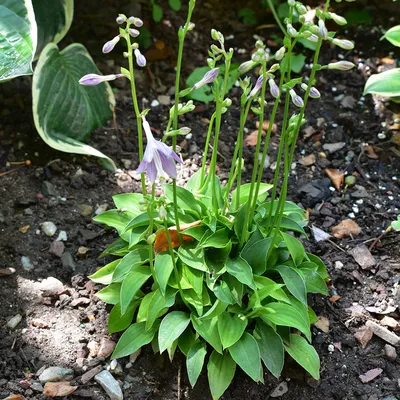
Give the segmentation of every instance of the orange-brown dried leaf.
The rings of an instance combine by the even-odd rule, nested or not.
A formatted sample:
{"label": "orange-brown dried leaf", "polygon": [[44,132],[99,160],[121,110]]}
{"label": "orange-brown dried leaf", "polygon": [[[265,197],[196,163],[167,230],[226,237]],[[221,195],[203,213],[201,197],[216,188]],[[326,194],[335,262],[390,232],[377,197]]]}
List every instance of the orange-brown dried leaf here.
{"label": "orange-brown dried leaf", "polygon": [[[271,121],[264,121],[262,127],[263,131],[267,132],[269,128],[270,122]],[[271,131],[272,134],[275,134],[277,130],[277,126],[274,122]],[[256,123],[256,127],[258,130],[259,126],[259,121],[257,121]]]}
{"label": "orange-brown dried leaf", "polygon": [[[258,130],[254,130],[244,138],[244,145],[248,147],[249,146],[254,146],[257,144],[258,134]],[[263,131],[262,130],[262,135],[264,136],[267,134]]]}
{"label": "orange-brown dried leaf", "polygon": [[146,51],[145,56],[148,61],[154,61],[163,60],[171,56],[172,54],[172,50],[170,47],[166,46],[164,42],[161,40],[157,40],[150,49]]}
{"label": "orange-brown dried leaf", "polygon": [[[166,230],[162,230],[157,233],[154,245],[154,249],[156,253],[159,253],[168,250],[169,246],[168,241]],[[173,226],[168,229],[171,239],[171,243],[173,248],[179,247],[181,244],[176,226]],[[180,225],[180,231],[182,232],[187,229],[200,225],[202,221],[196,221],[192,223]],[[182,238],[185,244],[186,243],[191,241],[195,239],[189,235],[181,234]]]}
{"label": "orange-brown dried leaf", "polygon": [[333,236],[339,239],[350,236],[357,236],[361,233],[361,229],[360,227],[356,222],[351,219],[348,219],[341,221],[338,225],[332,228],[332,232]]}
{"label": "orange-brown dried leaf", "polygon": [[69,382],[47,382],[44,387],[43,394],[48,397],[52,398],[57,397],[62,397],[67,396],[74,392],[78,387],[79,386],[71,386]]}
{"label": "orange-brown dried leaf", "polygon": [[373,159],[379,159],[379,155],[375,152],[375,150],[373,146],[367,145],[369,146],[364,146],[364,148],[363,148],[366,153],[368,158]]}
{"label": "orange-brown dried leaf", "polygon": [[324,170],[331,181],[336,190],[339,191],[341,190],[341,187],[344,181],[344,173],[343,173],[336,169],[328,168]]}

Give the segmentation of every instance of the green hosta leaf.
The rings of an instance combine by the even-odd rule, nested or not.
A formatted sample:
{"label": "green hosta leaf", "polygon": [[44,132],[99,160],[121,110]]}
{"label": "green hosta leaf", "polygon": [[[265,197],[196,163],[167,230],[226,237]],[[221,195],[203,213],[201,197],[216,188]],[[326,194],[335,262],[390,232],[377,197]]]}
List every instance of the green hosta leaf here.
{"label": "green hosta leaf", "polygon": [[258,275],[262,275],[266,270],[267,256],[269,249],[272,244],[273,238],[269,237],[264,239],[257,241],[252,245],[246,246],[241,253],[241,257],[250,265],[252,270],[254,274]]}
{"label": "green hosta leaf", "polygon": [[299,271],[303,274],[307,292],[314,293],[320,293],[324,295],[328,295],[329,294],[325,280],[319,275],[318,270],[318,266],[311,262],[304,262],[298,266]]}
{"label": "green hosta leaf", "polygon": [[232,359],[232,357],[228,354],[230,353],[220,354],[214,351],[211,355],[207,365],[209,385],[213,400],[218,400],[223,394],[229,386],[235,374],[236,367],[236,363]]}
{"label": "green hosta leaf", "polygon": [[150,267],[146,266],[140,266],[129,273],[124,280],[122,284],[121,291],[120,299],[121,305],[121,312],[124,313],[126,312],[128,306],[136,294],[140,289],[144,283],[148,280],[151,275]]}
{"label": "green hosta leaf", "polygon": [[175,302],[175,296],[178,291],[169,287],[165,296],[161,294],[161,292],[158,288],[154,293],[149,304],[148,309],[146,320],[146,330],[150,329],[154,323],[156,319],[168,311],[168,308],[172,306]]}
{"label": "green hosta leaf", "polygon": [[235,217],[234,224],[234,231],[239,240],[242,238],[243,230],[245,234],[247,230],[244,227],[247,210],[248,206],[246,202],[239,210],[236,215]]}
{"label": "green hosta leaf", "polygon": [[194,387],[200,374],[204,364],[204,360],[207,353],[206,343],[202,342],[196,342],[193,346],[189,351],[187,355],[186,366],[187,366],[187,370],[189,381],[192,387]]}
{"label": "green hosta leaf", "polygon": [[284,216],[283,216],[281,220],[280,227],[281,231],[283,229],[300,233],[306,236],[306,234],[302,226],[296,221],[291,218]]}
{"label": "green hosta leaf", "polygon": [[169,347],[186,329],[190,322],[190,317],[187,313],[180,311],[173,311],[165,316],[162,321],[160,325],[158,336],[159,348],[161,353]]}
{"label": "green hosta leaf", "polygon": [[282,371],[284,363],[284,347],[282,339],[274,330],[274,329],[262,321],[258,320],[257,322],[257,326],[254,332],[254,336],[256,340],[259,347],[261,358],[263,362],[267,368],[274,376],[278,378]]}
{"label": "green hosta leaf", "polygon": [[200,225],[190,228],[184,230],[184,234],[192,237],[198,241],[200,241],[205,234],[208,233],[209,229],[210,228],[206,225]]}
{"label": "green hosta leaf", "polygon": [[165,295],[165,291],[170,277],[173,270],[173,261],[171,256],[168,252],[158,253],[155,259],[154,267],[155,273],[155,279],[156,279],[162,294]]}
{"label": "green hosta leaf", "polygon": [[183,264],[182,267],[182,274],[185,278],[190,284],[193,289],[200,298],[202,297],[203,288],[204,274],[202,271],[191,268]]}
{"label": "green hosta leaf", "polygon": [[181,0],[168,0],[169,5],[173,10],[177,12],[180,11],[181,7]]}
{"label": "green hosta leaf", "polygon": [[60,52],[57,46],[51,43],[46,46],[42,52],[38,61],[33,78],[32,91],[33,100],[32,104],[34,120],[37,131],[44,141],[51,147],[60,151],[99,157],[103,159],[109,169],[116,170],[115,165],[112,160],[99,151],[90,146],[83,143],[96,127],[103,126],[106,121],[112,117],[111,107],[116,103],[110,86],[106,82],[94,87],[86,87],[79,84],[79,80],[83,75],[91,73],[100,73],[85,47],[79,44],[72,44]]}
{"label": "green hosta leaf", "polygon": [[129,253],[128,244],[126,241],[121,238],[119,238],[109,245],[107,247],[100,255],[99,258],[103,258],[107,255],[113,255],[122,257]]}
{"label": "green hosta leaf", "polygon": [[271,322],[277,325],[293,327],[299,330],[306,335],[309,340],[311,340],[310,326],[308,322],[304,321],[301,315],[294,307],[287,304],[279,303],[275,302],[273,303],[269,303],[265,309],[260,309],[260,314],[263,319]]}
{"label": "green hosta leaf", "polygon": [[32,0],[35,14],[35,18],[38,26],[38,42],[36,56],[37,57],[48,43],[54,43],[56,44],[61,41],[68,31],[71,25],[73,18],[74,4],[74,0],[53,0],[49,2],[48,0]]}
{"label": "green hosta leaf", "polygon": [[398,47],[400,47],[400,25],[396,25],[398,26],[393,27],[387,31],[383,37],[384,38],[388,40],[389,42]]}
{"label": "green hosta leaf", "polygon": [[126,210],[133,214],[131,219],[143,213],[144,212],[140,210],[141,206],[140,202],[143,198],[143,195],[138,193],[124,193],[116,195],[112,197],[116,207],[119,211]]}
{"label": "green hosta leaf", "polygon": [[92,280],[92,281],[106,285],[110,284],[112,281],[113,274],[116,268],[120,262],[122,260],[118,259],[110,263],[98,270],[93,274],[88,277]]}
{"label": "green hosta leaf", "polygon": [[305,256],[305,251],[303,246],[301,242],[296,238],[290,235],[283,232],[281,232],[282,237],[284,240],[289,252],[291,255],[295,265],[297,266],[304,260]]}
{"label": "green hosta leaf", "polygon": [[118,265],[115,269],[113,275],[113,279],[112,277],[113,282],[122,282],[127,275],[129,273],[140,266],[148,261],[149,257],[149,250],[147,246],[145,247],[138,247],[130,252],[121,259]]}
{"label": "green hosta leaf", "polygon": [[124,357],[129,355],[133,353],[143,346],[151,342],[160,325],[158,320],[149,331],[145,329],[145,323],[136,323],[131,325],[122,335],[112,355],[111,359],[116,359]]}
{"label": "green hosta leaf", "polygon": [[192,313],[191,318],[193,326],[197,333],[202,337],[218,352],[222,354],[222,346],[218,331],[217,323],[219,322],[217,317],[210,319],[202,320],[198,318]]}
{"label": "green hosta leaf", "polygon": [[123,213],[121,213],[116,210],[108,210],[98,215],[93,218],[94,221],[99,223],[104,224],[117,230],[119,234],[124,240],[129,241],[129,233],[124,233],[126,227],[129,223],[131,221],[135,218],[134,214],[128,211]]}
{"label": "green hosta leaf", "polygon": [[113,333],[121,331],[126,329],[131,324],[135,310],[136,310],[140,303],[141,298],[130,303],[125,313],[122,315],[121,310],[120,303],[116,304],[111,311],[109,316],[108,323],[108,332]]}
{"label": "green hosta leaf", "polygon": [[286,286],[290,293],[298,299],[306,306],[307,306],[306,286],[303,278],[298,271],[294,268],[284,265],[280,265],[275,267],[280,274]]}
{"label": "green hosta leaf", "polygon": [[36,48],[37,42],[37,27],[31,0],[3,0],[0,5],[0,82],[6,80],[19,76],[32,74],[32,63]]}
{"label": "green hosta leaf", "polygon": [[163,16],[163,9],[158,5],[154,3],[153,2],[152,15],[153,19],[155,22],[159,22],[162,20]]}
{"label": "green hosta leaf", "polygon": [[380,96],[387,97],[393,97],[400,96],[400,68],[396,68],[370,76],[367,81],[364,90],[364,95],[369,94],[376,94]]}
{"label": "green hosta leaf", "polygon": [[301,316],[304,325],[307,326],[311,325],[310,318],[309,307],[306,306],[300,301],[293,296],[289,295],[290,304],[294,307]]}
{"label": "green hosta leaf", "polygon": [[191,267],[197,269],[201,271],[207,271],[207,267],[205,263],[204,256],[204,250],[196,245],[194,244],[185,244],[187,245],[180,246],[178,251],[178,255],[182,262]]}
{"label": "green hosta leaf", "polygon": [[400,231],[400,216],[398,216],[397,219],[397,221],[392,221],[391,224],[392,229],[394,229],[396,231]]}
{"label": "green hosta leaf", "polygon": [[139,307],[138,313],[136,318],[136,322],[142,322],[146,321],[151,300],[154,295],[155,292],[149,292],[143,297]]}
{"label": "green hosta leaf", "polygon": [[108,304],[112,304],[114,305],[118,303],[120,298],[121,284],[117,283],[112,283],[96,293],[96,296],[102,300],[104,302]]}
{"label": "green hosta leaf", "polygon": [[244,332],[248,322],[245,317],[240,317],[236,314],[232,314],[232,315],[228,312],[224,312],[219,316],[218,321],[218,330],[222,344],[224,349],[229,347],[235,344],[242,336]]}
{"label": "green hosta leaf", "polygon": [[[251,184],[245,184],[240,186],[240,191],[239,206],[243,205],[248,199],[249,197],[250,190]],[[272,189],[273,185],[269,184],[261,183],[260,185],[259,194],[257,200],[262,202],[263,201],[264,201],[267,196],[268,191]],[[237,209],[236,207],[238,194],[236,188],[232,193],[231,207],[231,211],[233,211]]]}
{"label": "green hosta leaf", "polygon": [[194,345],[198,340],[196,334],[195,334],[190,326],[188,326],[188,327],[181,335],[178,340],[178,345],[183,354],[188,355],[189,351]]}
{"label": "green hosta leaf", "polygon": [[307,256],[310,261],[314,263],[318,266],[318,272],[321,277],[325,280],[327,280],[329,279],[329,275],[326,267],[322,260],[318,257],[310,253],[306,253]]}
{"label": "green hosta leaf", "polygon": [[226,262],[226,268],[228,273],[233,276],[239,281],[248,286],[254,290],[257,288],[254,282],[252,269],[248,263],[241,257],[239,256],[234,259],[228,258]]}
{"label": "green hosta leaf", "polygon": [[224,312],[228,305],[228,303],[226,303],[218,299],[217,299],[211,308],[202,316],[199,319],[203,320],[212,318],[217,317]]}
{"label": "green hosta leaf", "polygon": [[240,339],[233,345],[229,348],[229,352],[233,359],[241,368],[248,375],[256,382],[263,382],[263,372],[261,362],[260,353],[257,342],[251,334],[245,332]]}
{"label": "green hosta leaf", "polygon": [[[269,296],[277,300],[290,304],[290,301],[286,294],[284,290],[275,287],[273,291],[269,291],[269,289],[265,289]],[[255,276],[254,279],[257,287],[259,291],[263,291],[263,289],[267,287],[271,287],[271,282],[275,283],[275,282],[268,278],[263,276]],[[265,292],[260,292],[263,293]],[[255,300],[254,303],[255,305]]]}
{"label": "green hosta leaf", "polygon": [[195,308],[198,315],[201,316],[203,313],[203,307],[204,309],[203,300],[203,296],[198,296],[196,292],[194,290],[190,289],[188,290],[183,290],[182,294],[185,301],[186,301],[190,304]]}
{"label": "green hosta leaf", "polygon": [[275,283],[274,281],[268,278],[264,277],[262,277],[262,287],[256,292],[252,294],[249,300],[248,307],[249,308],[258,307],[256,308],[261,307],[261,304],[260,304],[263,300],[269,296],[272,296],[272,294],[283,287],[285,285]]}
{"label": "green hosta leaf", "polygon": [[209,236],[203,239],[199,244],[200,246],[204,248],[208,247],[217,248],[222,248],[226,247],[229,242],[230,241],[229,236],[230,231],[226,228],[222,228],[213,233]]}
{"label": "green hosta leaf", "polygon": [[223,302],[229,304],[234,304],[236,303],[236,299],[230,289],[228,285],[225,281],[221,280],[221,281],[215,284],[213,288],[213,292],[216,297]]}
{"label": "green hosta leaf", "polygon": [[[177,201],[177,205],[179,209],[194,212],[200,217],[201,212],[201,208],[199,203],[191,192],[186,189],[176,185]],[[174,201],[173,190],[173,185],[170,184],[165,186],[165,194],[168,199],[172,202]]]}
{"label": "green hosta leaf", "polygon": [[244,291],[244,285],[234,277],[230,275],[228,275],[224,277],[224,282],[228,285],[230,292],[232,295],[235,301],[240,307],[242,306],[242,302]]}
{"label": "green hosta leaf", "polygon": [[311,374],[314,379],[318,380],[319,378],[320,362],[319,357],[316,351],[312,345],[311,345],[301,336],[292,334],[290,337],[290,345],[285,345],[285,348],[288,354],[308,372]]}

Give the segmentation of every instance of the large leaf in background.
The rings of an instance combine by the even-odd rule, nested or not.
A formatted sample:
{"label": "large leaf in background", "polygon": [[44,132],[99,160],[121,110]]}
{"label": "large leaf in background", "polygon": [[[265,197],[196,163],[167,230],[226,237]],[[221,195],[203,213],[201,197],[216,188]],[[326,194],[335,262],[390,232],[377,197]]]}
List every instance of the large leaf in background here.
{"label": "large leaf in background", "polygon": [[37,41],[36,58],[38,58],[41,52],[48,43],[53,43],[57,44],[65,36],[69,29],[73,20],[74,0],[32,0],[36,20],[38,28],[37,29]]}
{"label": "large leaf in background", "polygon": [[35,70],[32,89],[33,101],[33,113],[36,129],[44,141],[52,148],[65,152],[94,156],[102,158],[108,169],[116,170],[112,160],[96,149],[83,143],[95,128],[103,125],[112,115],[111,106],[116,103],[110,86],[106,83],[91,87],[81,86],[78,81],[84,75],[90,73],[99,73],[98,69],[84,46],[80,44],[72,44],[60,52],[56,44],[48,44],[42,52]]}
{"label": "large leaf in background", "polygon": [[389,42],[398,47],[400,47],[400,25],[396,25],[398,26],[393,27],[386,32],[382,39],[384,38],[388,40]]}
{"label": "large leaf in background", "polygon": [[369,94],[376,94],[380,96],[387,97],[393,97],[400,96],[400,68],[396,68],[381,73],[370,76],[368,79],[364,89],[364,95]]}
{"label": "large leaf in background", "polygon": [[32,63],[36,48],[37,28],[31,0],[2,0],[0,6],[0,82],[18,76],[32,74]]}

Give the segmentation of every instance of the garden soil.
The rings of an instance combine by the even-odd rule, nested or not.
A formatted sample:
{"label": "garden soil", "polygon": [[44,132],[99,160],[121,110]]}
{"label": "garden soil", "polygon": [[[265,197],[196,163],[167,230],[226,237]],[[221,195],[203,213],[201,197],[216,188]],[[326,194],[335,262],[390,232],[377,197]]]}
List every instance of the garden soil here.
{"label": "garden soil", "polygon": [[[350,73],[334,71],[320,73],[316,84],[322,95],[321,99],[311,101],[298,143],[291,175],[289,198],[308,210],[310,221],[305,248],[323,258],[331,277],[330,296],[312,295],[309,300],[320,320],[312,329],[314,345],[321,359],[321,380],[315,381],[289,358],[280,379],[265,373],[265,384],[255,384],[240,369],[223,399],[267,399],[275,397],[291,400],[321,399],[400,400],[400,358],[386,340],[374,335],[369,339],[365,325],[377,323],[387,332],[399,336],[400,272],[400,235],[390,232],[374,245],[370,255],[367,249],[395,218],[400,208],[400,148],[391,139],[398,132],[394,114],[395,106],[362,94],[366,77],[391,60],[381,61],[393,48],[379,40],[382,32],[395,23],[387,19],[387,7],[377,3],[368,7],[375,19],[371,25],[351,26],[345,34],[356,41],[356,50],[350,53],[327,47],[323,51],[323,63],[344,59],[354,60],[358,68]],[[77,389],[65,399],[109,399],[94,379],[82,382],[82,374],[99,366],[110,368],[110,361],[102,357],[110,351],[98,348],[105,337],[116,343],[119,335],[107,335],[107,317],[110,309],[94,295],[101,288],[86,277],[111,260],[97,257],[116,237],[116,233],[92,222],[94,214],[112,206],[112,195],[125,192],[138,192],[140,183],[134,171],[138,165],[135,123],[127,82],[117,81],[115,120],[94,132],[89,143],[113,158],[121,170],[116,174],[105,171],[94,160],[53,151],[44,144],[35,131],[31,111],[30,78],[22,78],[0,85],[0,268],[14,268],[10,276],[0,276],[0,400],[14,394],[26,399],[41,400],[46,398],[37,384],[37,372],[51,366],[71,368]],[[122,386],[125,399],[186,399],[201,400],[210,398],[205,371],[194,389],[190,387],[186,374],[184,358],[178,354],[171,363],[166,355],[154,355],[147,346],[135,360],[121,359],[112,373]],[[140,102],[151,109],[148,119],[158,138],[166,125],[166,117],[173,84],[176,27],[183,23],[183,12],[176,14],[166,10],[165,22],[151,25],[152,36],[159,41],[148,56],[154,58],[145,69],[137,72]],[[210,28],[214,26],[228,35],[226,46],[235,48],[238,63],[249,59],[255,34],[268,39],[268,46],[276,50],[276,26],[258,29],[238,22],[234,5],[227,7],[200,1],[194,19],[198,29],[188,36],[183,73],[186,77],[196,66],[205,65]],[[115,27],[110,22],[118,12],[135,13],[137,5],[121,3],[118,11],[110,1],[99,11],[94,0],[85,5],[76,3],[76,19],[62,46],[78,40],[86,44],[103,73],[113,73],[124,60],[99,53],[103,42],[112,37]],[[181,124],[192,128],[192,138],[180,141],[185,163],[179,169],[179,182],[184,183],[200,166],[208,120],[214,109],[213,105],[197,104],[196,110],[181,120]],[[221,180],[226,181],[238,128],[240,90],[234,86],[231,94],[233,105],[223,119],[218,170]],[[331,235],[333,227],[350,218],[362,229],[359,235],[318,241],[315,227]],[[335,190],[326,173],[327,167],[355,176],[356,185]],[[264,182],[272,182],[280,124],[270,143],[270,158],[265,166]],[[245,177],[249,178],[256,146],[245,147]],[[53,222],[57,230],[52,237],[43,233],[44,222]],[[249,115],[249,136],[256,128],[256,116]],[[266,24],[274,24],[271,16],[267,13],[261,17]],[[13,329],[10,319],[23,317]],[[54,242],[62,230],[65,241]],[[312,53],[305,51],[308,63]],[[18,164],[30,159],[30,165]],[[149,14],[150,10],[144,6],[143,12]],[[389,319],[393,326],[384,326]]]}

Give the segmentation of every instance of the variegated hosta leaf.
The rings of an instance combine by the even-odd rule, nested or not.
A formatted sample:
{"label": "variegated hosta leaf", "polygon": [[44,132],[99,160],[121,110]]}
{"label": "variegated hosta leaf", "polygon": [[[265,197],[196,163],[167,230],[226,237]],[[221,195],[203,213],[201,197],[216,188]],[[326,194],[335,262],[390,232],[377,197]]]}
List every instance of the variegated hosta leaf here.
{"label": "variegated hosta leaf", "polygon": [[90,73],[99,73],[98,69],[84,46],[80,44],[72,44],[60,52],[56,44],[48,44],[42,52],[35,70],[32,89],[33,101],[33,112],[36,129],[42,138],[49,146],[64,152],[81,154],[99,157],[105,160],[107,169],[116,169],[113,161],[105,155],[94,148],[83,143],[95,128],[103,125],[112,115],[112,106],[115,105],[115,100],[111,89],[107,82],[94,87],[81,86],[78,81],[84,75]]}
{"label": "variegated hosta leaf", "polygon": [[32,74],[32,61],[35,53],[37,41],[37,30],[34,13],[31,0],[2,0],[0,3],[0,82],[6,80],[19,76]]}
{"label": "variegated hosta leaf", "polygon": [[73,20],[74,0],[32,0],[36,20],[38,28],[37,37],[38,38],[37,43],[36,58],[38,58],[44,47],[49,43],[53,43],[57,44],[65,36],[69,29]]}

